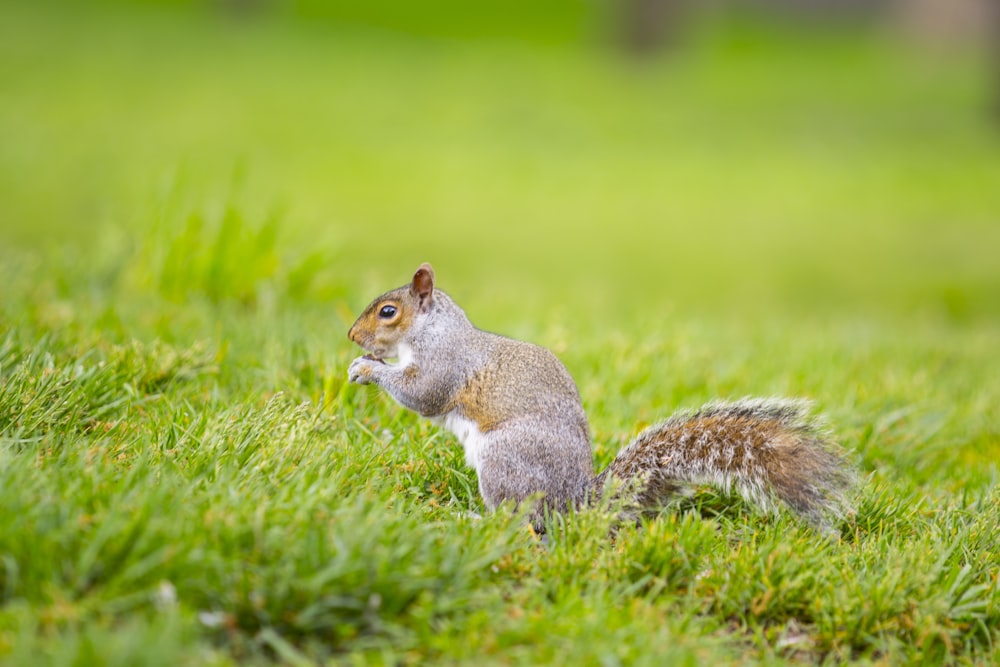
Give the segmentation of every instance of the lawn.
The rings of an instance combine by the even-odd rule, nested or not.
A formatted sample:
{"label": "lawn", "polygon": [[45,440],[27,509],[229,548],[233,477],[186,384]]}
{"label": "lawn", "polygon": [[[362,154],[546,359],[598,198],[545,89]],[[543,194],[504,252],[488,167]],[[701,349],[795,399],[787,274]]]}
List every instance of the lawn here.
{"label": "lawn", "polygon": [[[1000,661],[1000,132],[987,115],[990,75],[972,51],[926,52],[875,29],[784,29],[750,22],[699,27],[684,47],[660,59],[636,63],[615,53],[585,19],[580,37],[542,27],[518,37],[429,22],[410,32],[358,18],[303,18],[288,10],[236,18],[172,3],[0,4],[0,663],[13,665],[448,664],[990,663]],[[643,426],[714,399],[781,395],[810,397],[860,471],[855,512],[829,541],[785,513],[766,515],[707,488],[609,540],[613,518],[596,509],[559,518],[543,545],[515,517],[484,513],[474,476],[453,436],[403,410],[374,388],[347,385],[346,369],[357,353],[345,331],[371,297],[405,282],[424,260],[478,326],[551,347],[574,375],[589,415],[598,470]]]}

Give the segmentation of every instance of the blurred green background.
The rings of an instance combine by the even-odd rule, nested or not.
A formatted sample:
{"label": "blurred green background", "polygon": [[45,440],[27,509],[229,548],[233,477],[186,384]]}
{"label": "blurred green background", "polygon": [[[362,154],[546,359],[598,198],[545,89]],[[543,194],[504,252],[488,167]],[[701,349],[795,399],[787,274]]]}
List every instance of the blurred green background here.
{"label": "blurred green background", "polygon": [[48,262],[55,250],[116,285],[137,279],[142,267],[166,295],[184,298],[184,281],[170,276],[203,261],[209,297],[260,300],[261,285],[281,279],[277,299],[339,300],[345,318],[376,291],[401,283],[421,260],[436,264],[441,284],[466,304],[490,302],[483,324],[504,330],[497,314],[530,304],[670,314],[672,308],[759,317],[774,313],[907,317],[962,322],[995,320],[1000,311],[1000,115],[996,114],[1000,66],[984,2],[755,2],[698,4],[651,0],[553,0],[549,2],[257,2],[17,2],[0,4],[0,243],[4,260]]}

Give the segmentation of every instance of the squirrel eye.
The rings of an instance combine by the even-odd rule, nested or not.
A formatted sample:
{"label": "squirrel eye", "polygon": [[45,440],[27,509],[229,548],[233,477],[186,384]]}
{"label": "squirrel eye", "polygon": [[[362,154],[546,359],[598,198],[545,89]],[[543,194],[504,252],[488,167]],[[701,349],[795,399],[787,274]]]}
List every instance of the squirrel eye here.
{"label": "squirrel eye", "polygon": [[395,316],[398,310],[396,306],[390,305],[384,305],[379,311],[379,317],[383,319],[389,319]]}

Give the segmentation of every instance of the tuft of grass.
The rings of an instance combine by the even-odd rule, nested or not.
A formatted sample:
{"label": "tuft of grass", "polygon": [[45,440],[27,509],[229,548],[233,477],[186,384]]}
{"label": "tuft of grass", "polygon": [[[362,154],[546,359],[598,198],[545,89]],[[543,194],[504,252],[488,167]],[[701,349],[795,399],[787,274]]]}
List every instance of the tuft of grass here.
{"label": "tuft of grass", "polygon": [[77,352],[62,350],[52,336],[46,336],[29,347],[18,341],[14,330],[9,330],[0,348],[0,432],[12,442],[28,443],[38,442],[51,432],[65,431],[66,424],[72,424],[76,433],[106,432],[121,424],[126,415],[175,382],[194,378],[213,369],[215,364],[203,345],[195,344],[191,349],[179,351],[159,341],[146,345],[137,341],[121,346]]}
{"label": "tuft of grass", "polygon": [[135,254],[126,270],[129,280],[151,282],[169,301],[182,302],[192,298],[202,298],[216,305],[229,302],[248,307],[269,307],[277,300],[298,300],[330,291],[317,280],[331,260],[330,252],[318,247],[302,257],[292,259],[279,252],[280,216],[273,213],[259,224],[247,222],[238,207],[230,206],[217,216],[208,217],[200,211],[190,212],[179,225],[175,220],[174,206],[168,201],[161,205],[160,219],[156,221],[146,242]]}

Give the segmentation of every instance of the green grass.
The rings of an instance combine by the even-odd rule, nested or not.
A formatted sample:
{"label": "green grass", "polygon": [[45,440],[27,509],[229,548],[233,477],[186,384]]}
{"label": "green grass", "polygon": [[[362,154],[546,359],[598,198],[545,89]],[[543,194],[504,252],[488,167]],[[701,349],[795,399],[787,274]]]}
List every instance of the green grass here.
{"label": "green grass", "polygon": [[[14,665],[414,664],[475,662],[484,664],[991,663],[1000,660],[1000,263],[1000,139],[987,122],[985,76],[970,54],[928,55],[871,35],[705,34],[672,59],[635,66],[594,45],[421,37],[280,16],[235,25],[178,8],[117,5],[91,10],[21,3],[0,8],[0,661]],[[591,420],[598,469],[642,426],[713,399],[776,394],[812,397],[861,470],[856,513],[829,542],[784,514],[769,516],[705,489],[643,526],[622,528],[609,540],[610,517],[597,509],[560,518],[542,546],[515,517],[483,514],[474,476],[452,436],[404,411],[378,391],[346,385],[349,323],[372,296],[403,281],[425,259],[478,325],[552,347],[576,378]]]}

